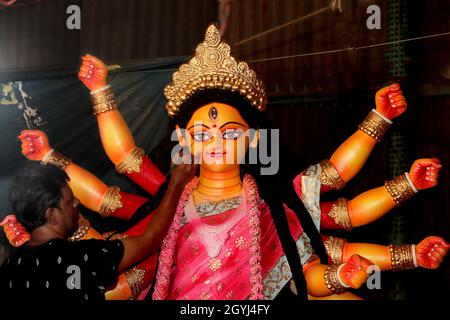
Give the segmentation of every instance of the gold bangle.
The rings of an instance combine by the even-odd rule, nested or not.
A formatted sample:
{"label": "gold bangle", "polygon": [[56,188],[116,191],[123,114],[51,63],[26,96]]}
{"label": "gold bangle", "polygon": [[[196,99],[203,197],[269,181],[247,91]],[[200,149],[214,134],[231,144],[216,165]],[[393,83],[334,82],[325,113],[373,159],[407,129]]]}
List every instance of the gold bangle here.
{"label": "gold bangle", "polygon": [[348,231],[352,229],[352,225],[349,214],[348,207],[348,203],[347,199],[343,198],[339,198],[336,202],[334,202],[328,214],[329,217],[333,219],[333,220],[336,224],[341,226],[346,230]]}
{"label": "gold bangle", "polygon": [[372,111],[371,111],[363,122],[357,127],[366,134],[376,140],[376,142],[380,142],[386,132],[390,128],[390,123],[389,123],[379,115]]}
{"label": "gold bangle", "polygon": [[390,244],[389,248],[392,270],[395,271],[410,270],[415,268],[411,245],[394,245]]}
{"label": "gold bangle", "polygon": [[340,176],[338,172],[329,160],[324,160],[319,163],[321,164],[320,165],[322,170],[321,179],[321,183],[326,186],[331,187],[337,190],[341,189],[345,186],[345,182]]}
{"label": "gold bangle", "polygon": [[120,188],[116,187],[109,187],[106,192],[104,196],[100,207],[99,214],[104,218],[105,218],[111,215],[110,214],[118,209],[123,207],[121,200],[120,192]]}
{"label": "gold bangle", "polygon": [[98,115],[98,114],[117,109],[117,105],[115,99],[114,92],[113,94],[111,87],[91,95],[91,100],[93,107],[93,111],[94,115]]}
{"label": "gold bangle", "polygon": [[53,151],[51,154],[46,157],[45,161],[42,161],[42,164],[46,165],[50,164],[55,166],[61,169],[61,170],[65,170],[66,166],[70,164],[71,160],[67,157],[56,151]]}
{"label": "gold bangle", "polygon": [[387,191],[393,199],[396,206],[399,206],[405,202],[409,199],[414,196],[415,192],[410,185],[405,175],[400,175],[393,180],[385,182],[385,187]]}
{"label": "gold bangle", "polygon": [[143,162],[143,157],[145,153],[145,151],[141,148],[135,147],[126,157],[126,158],[116,165],[116,171],[121,174],[127,173],[129,174],[136,173],[140,173],[140,168]]}
{"label": "gold bangle", "polygon": [[115,96],[111,88],[109,87],[101,91],[91,94],[91,101],[93,105],[97,105],[114,99],[116,97]]}
{"label": "gold bangle", "polygon": [[107,112],[108,111],[115,110],[118,108],[115,100],[111,100],[97,105],[92,106],[94,111],[93,114],[96,115]]}
{"label": "gold bangle", "polygon": [[324,243],[328,256],[330,257],[333,264],[341,264],[343,261],[343,249],[346,242],[346,240],[341,238],[335,237],[330,236]]}
{"label": "gold bangle", "polygon": [[338,274],[339,269],[340,265],[336,264],[334,264],[327,267],[324,274],[324,278],[325,284],[329,290],[336,294],[341,294],[345,292],[347,288],[339,281]]}
{"label": "gold bangle", "polygon": [[138,296],[141,292],[144,284],[145,270],[135,267],[126,271],[125,276],[130,288],[132,294],[132,298],[137,298]]}

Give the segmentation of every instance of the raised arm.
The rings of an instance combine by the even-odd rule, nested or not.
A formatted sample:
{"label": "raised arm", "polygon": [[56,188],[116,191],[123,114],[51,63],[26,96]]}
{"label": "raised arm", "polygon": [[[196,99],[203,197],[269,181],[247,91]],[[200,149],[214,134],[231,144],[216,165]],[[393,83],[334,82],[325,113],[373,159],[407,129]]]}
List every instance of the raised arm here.
{"label": "raised arm", "polygon": [[377,142],[379,142],[391,124],[393,119],[401,115],[407,109],[407,104],[399,85],[395,84],[383,88],[376,93],[375,98],[376,110],[372,110],[365,120],[361,124],[358,130],[343,143],[333,154],[329,160],[344,182],[348,182],[351,179],[358,173],[365,163]]}
{"label": "raised arm", "polygon": [[44,164],[52,164],[57,166],[66,172],[70,179],[68,183],[73,192],[75,197],[78,198],[83,205],[93,211],[97,212],[104,217],[111,216],[122,219],[129,219],[140,206],[148,199],[119,191],[121,190],[117,187],[109,187],[93,174],[72,162],[69,158],[51,148],[47,137],[44,132],[37,130],[24,130],[19,137],[22,143],[21,146],[23,155],[29,159],[35,161],[40,161]]}
{"label": "raised arm", "polygon": [[322,214],[321,225],[321,229],[350,229],[368,224],[380,218],[396,206],[399,206],[413,196],[420,190],[428,189],[437,185],[439,175],[439,171],[442,167],[439,160],[435,158],[426,158],[416,160],[408,173],[403,174],[391,181],[387,181],[384,186],[369,190],[348,201],[344,197],[332,202],[325,202],[320,204],[321,214]]}
{"label": "raised arm", "polygon": [[107,77],[108,71],[106,65],[99,59],[90,55],[86,55],[82,57],[82,64],[78,76],[84,85],[90,90],[94,113],[97,119],[100,135],[103,147],[108,157],[114,164],[118,172],[127,176],[151,194],[154,195],[157,191],[160,185],[164,182],[165,178],[146,156],[144,150],[136,146],[133,136],[127,124],[120,113],[112,89],[107,83]]}

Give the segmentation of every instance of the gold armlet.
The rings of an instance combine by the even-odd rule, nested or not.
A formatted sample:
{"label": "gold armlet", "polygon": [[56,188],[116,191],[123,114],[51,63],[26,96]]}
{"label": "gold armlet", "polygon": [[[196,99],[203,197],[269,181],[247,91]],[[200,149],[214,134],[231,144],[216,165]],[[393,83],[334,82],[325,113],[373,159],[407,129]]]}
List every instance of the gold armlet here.
{"label": "gold armlet", "polygon": [[93,108],[93,111],[94,115],[98,115],[98,114],[117,109],[118,108],[116,103],[114,94],[111,88],[109,87],[101,91],[91,94],[91,100]]}
{"label": "gold armlet", "polygon": [[344,229],[348,231],[352,229],[352,225],[348,209],[348,203],[347,199],[343,198],[339,198],[336,202],[334,202],[328,214],[329,217],[332,218],[334,222],[338,225],[342,226]]}
{"label": "gold armlet", "polygon": [[128,173],[128,174],[135,173],[140,173],[140,168],[143,162],[143,157],[145,153],[145,151],[141,148],[135,147],[126,157],[126,158],[116,165],[116,171],[121,174]]}
{"label": "gold armlet", "polygon": [[328,256],[330,257],[333,264],[341,264],[343,261],[343,249],[346,242],[346,240],[341,238],[336,237],[332,237],[330,236],[324,243]]}
{"label": "gold armlet", "polygon": [[338,190],[343,188],[345,186],[345,182],[340,176],[338,172],[329,160],[324,160],[319,163],[321,164],[320,165],[322,170],[321,177],[321,183],[326,186],[331,187]]}
{"label": "gold armlet", "polygon": [[104,196],[100,207],[99,214],[104,218],[109,216],[110,214],[118,209],[123,207],[121,200],[120,192],[120,188],[116,187],[109,187],[106,192]]}
{"label": "gold armlet", "polygon": [[130,288],[132,294],[132,298],[136,299],[143,289],[144,285],[145,270],[135,267],[126,271],[125,276]]}
{"label": "gold armlet", "polygon": [[61,170],[65,170],[66,166],[70,164],[71,162],[70,158],[67,157],[58,152],[53,150],[53,151],[42,160],[41,163],[45,165],[49,165],[47,164],[53,165],[61,169]]}
{"label": "gold armlet", "polygon": [[329,290],[336,294],[341,294],[345,292],[349,286],[345,286],[340,279],[338,274],[340,270],[341,265],[335,264],[334,264],[327,267],[324,274],[324,278],[325,284]]}
{"label": "gold armlet", "polygon": [[387,191],[393,199],[395,204],[399,206],[405,202],[409,199],[414,196],[415,192],[409,183],[405,175],[400,175],[393,180],[385,182],[385,187]]}
{"label": "gold armlet", "polygon": [[362,131],[371,137],[377,141],[375,142],[380,142],[386,132],[389,128],[391,124],[386,120],[378,114],[372,110],[368,115],[364,121],[359,125],[358,129]]}

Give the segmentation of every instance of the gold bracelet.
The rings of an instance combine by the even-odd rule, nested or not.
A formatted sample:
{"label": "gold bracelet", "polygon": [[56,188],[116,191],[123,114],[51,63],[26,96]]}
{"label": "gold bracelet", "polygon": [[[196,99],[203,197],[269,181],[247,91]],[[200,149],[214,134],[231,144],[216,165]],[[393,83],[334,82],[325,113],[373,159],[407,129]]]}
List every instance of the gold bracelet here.
{"label": "gold bracelet", "polygon": [[410,185],[405,175],[400,175],[393,180],[385,182],[385,187],[387,191],[393,199],[396,206],[399,206],[405,202],[409,199],[414,196],[415,192]]}
{"label": "gold bracelet", "polygon": [[125,276],[130,288],[132,294],[132,298],[137,298],[138,296],[141,292],[144,284],[145,270],[135,267],[126,271]]}
{"label": "gold bracelet", "polygon": [[343,261],[343,249],[346,242],[346,240],[341,238],[335,237],[330,236],[324,243],[325,248],[328,255],[330,257],[333,264],[341,264]]}
{"label": "gold bracelet", "polygon": [[321,179],[321,183],[326,186],[331,187],[337,190],[341,189],[345,186],[345,182],[340,176],[338,172],[329,160],[324,160],[319,163],[321,164],[320,165],[322,170]]}
{"label": "gold bracelet", "polygon": [[93,111],[94,115],[98,115],[98,114],[117,109],[117,105],[115,99],[114,92],[113,94],[111,87],[91,95],[91,100],[93,107]]}
{"label": "gold bracelet", "polygon": [[42,164],[46,165],[50,164],[55,166],[61,169],[61,170],[65,170],[66,166],[70,164],[71,162],[70,158],[67,157],[56,151],[53,151],[51,154],[46,157],[45,161],[42,161]]}
{"label": "gold bracelet", "polygon": [[387,121],[373,111],[371,111],[363,122],[357,127],[366,134],[376,140],[376,142],[380,142],[387,130],[389,129],[390,125]]}
{"label": "gold bracelet", "polygon": [[109,87],[101,91],[91,94],[91,101],[93,105],[95,105],[103,103],[114,99],[116,97],[115,96],[111,88]]}
{"label": "gold bracelet", "polygon": [[126,158],[116,165],[116,171],[121,174],[124,174],[125,172],[129,174],[136,173],[140,173],[140,168],[143,162],[143,157],[145,153],[145,151],[141,148],[135,147],[126,157]]}
{"label": "gold bracelet", "polygon": [[109,187],[106,192],[104,196],[100,207],[99,214],[104,218],[108,217],[110,214],[118,209],[123,207],[121,200],[120,192],[120,188],[116,187]]}
{"label": "gold bracelet", "polygon": [[410,270],[415,268],[412,250],[412,245],[394,245],[390,244],[389,248],[392,270],[395,271]]}
{"label": "gold bracelet", "polygon": [[352,229],[352,225],[349,214],[348,207],[348,203],[347,199],[343,198],[339,198],[336,202],[334,202],[328,214],[329,217],[333,219],[333,220],[336,224],[341,226],[346,230],[348,231]]}
{"label": "gold bracelet", "polygon": [[100,104],[92,106],[94,111],[93,114],[96,115],[107,112],[108,111],[116,110],[118,108],[115,100],[111,100]]}
{"label": "gold bracelet", "polygon": [[338,273],[340,265],[336,264],[334,264],[327,267],[324,274],[324,278],[325,284],[329,290],[336,294],[341,294],[345,292],[347,288],[341,282],[338,277]]}

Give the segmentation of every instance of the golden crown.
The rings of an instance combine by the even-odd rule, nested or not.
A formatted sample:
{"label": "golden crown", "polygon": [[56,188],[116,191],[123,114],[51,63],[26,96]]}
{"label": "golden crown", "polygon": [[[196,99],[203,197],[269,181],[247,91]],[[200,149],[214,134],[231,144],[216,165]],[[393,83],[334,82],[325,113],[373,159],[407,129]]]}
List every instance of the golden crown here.
{"label": "golden crown", "polygon": [[180,110],[183,103],[196,92],[206,89],[217,89],[228,90],[238,92],[256,108],[260,111],[264,110],[266,106],[266,95],[262,81],[258,79],[254,71],[250,69],[247,63],[238,61],[230,55],[230,46],[222,41],[218,28],[214,25],[210,25],[207,29],[204,42],[198,45],[194,57],[187,63],[182,65],[174,74],[171,83],[165,87],[164,94],[168,101],[166,107],[168,113],[170,117],[174,117]]}

